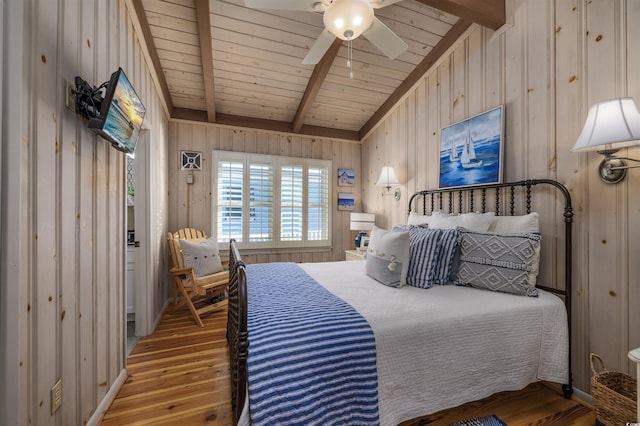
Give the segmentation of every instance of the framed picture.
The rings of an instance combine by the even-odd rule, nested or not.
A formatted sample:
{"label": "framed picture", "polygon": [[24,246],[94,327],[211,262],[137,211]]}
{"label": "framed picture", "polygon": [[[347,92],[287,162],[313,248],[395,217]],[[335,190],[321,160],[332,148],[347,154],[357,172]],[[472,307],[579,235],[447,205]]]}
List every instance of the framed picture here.
{"label": "framed picture", "polygon": [[358,251],[363,252],[369,251],[368,250],[368,248],[370,240],[370,236],[363,236],[361,240],[361,244],[359,248],[358,247]]}
{"label": "framed picture", "polygon": [[353,186],[355,177],[353,169],[339,168],[338,169],[338,186]]}
{"label": "framed picture", "polygon": [[439,188],[450,188],[486,184],[501,183],[502,179],[504,134],[504,110],[503,105],[440,129],[441,137],[439,169]]}
{"label": "framed picture", "polygon": [[341,192],[339,193],[338,194],[338,210],[353,210],[355,202],[353,193],[345,193]]}

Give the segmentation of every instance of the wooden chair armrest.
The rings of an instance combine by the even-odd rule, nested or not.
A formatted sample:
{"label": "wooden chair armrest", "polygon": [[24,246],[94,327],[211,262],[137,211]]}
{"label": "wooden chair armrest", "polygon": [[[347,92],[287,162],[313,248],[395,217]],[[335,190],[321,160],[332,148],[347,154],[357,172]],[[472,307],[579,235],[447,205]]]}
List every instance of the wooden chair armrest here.
{"label": "wooden chair armrest", "polygon": [[174,267],[169,270],[169,271],[172,275],[177,276],[189,274],[193,271],[193,267],[186,267],[178,268]]}

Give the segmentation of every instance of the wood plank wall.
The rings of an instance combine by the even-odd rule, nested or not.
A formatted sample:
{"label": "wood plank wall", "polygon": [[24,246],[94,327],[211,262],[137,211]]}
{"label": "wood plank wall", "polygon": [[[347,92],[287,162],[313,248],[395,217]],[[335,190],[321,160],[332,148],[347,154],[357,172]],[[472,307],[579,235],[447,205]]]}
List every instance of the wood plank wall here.
{"label": "wood plank wall", "polygon": [[[2,207],[3,252],[11,251],[9,268],[2,270],[2,287],[11,286],[14,290],[2,293],[2,331],[3,347],[17,348],[2,354],[2,396],[8,402],[0,411],[0,424],[70,425],[87,423],[125,368],[125,319],[124,300],[126,243],[125,202],[125,156],[87,130],[87,121],[65,107],[65,82],[79,75],[93,85],[99,86],[121,65],[147,108],[146,120],[153,125],[140,143],[153,142],[153,151],[166,152],[167,118],[131,17],[132,13],[124,0],[32,0],[23,2],[2,2],[3,12],[9,8],[12,23],[3,29],[4,50],[11,43],[12,56],[2,58],[20,63],[22,67],[8,67],[10,75],[3,75],[2,86],[21,93],[2,105],[12,107],[11,122],[2,122],[11,137],[2,141],[3,186]],[[62,379],[62,405],[55,415],[50,415],[50,389],[58,379]],[[163,229],[149,245],[158,247],[166,228],[166,214],[161,208],[154,225]],[[166,176],[166,164],[159,162],[160,176]],[[155,303],[155,316],[160,315],[159,303]],[[154,202],[167,205],[160,195]],[[157,154],[152,159],[162,161],[163,155]],[[11,317],[3,316],[5,312],[16,313]],[[166,286],[161,296],[166,301]]]}
{"label": "wood plank wall", "polygon": [[[640,51],[633,46],[640,38],[640,2],[633,0],[507,0],[508,25],[497,33],[477,27],[434,67],[363,142],[364,208],[381,215],[380,225],[392,226],[405,220],[407,194],[423,188],[437,187],[440,127],[501,104],[506,107],[505,181],[532,178],[553,178],[563,183],[571,190],[575,211],[574,240],[574,292],[573,333],[575,386],[584,391],[590,391],[589,351],[603,356],[609,369],[634,373],[626,355],[629,350],[640,346],[640,264],[637,260],[640,244],[640,172],[631,169],[626,180],[618,185],[605,185],[597,177],[597,165],[603,157],[597,154],[577,154],[569,152],[581,129],[589,107],[594,102],[620,96],[631,96],[640,106]],[[562,226],[552,225],[562,217],[551,198],[535,205],[537,210],[554,212],[555,219],[545,219],[542,226],[548,242],[543,249],[546,268],[552,268],[560,257],[556,246],[563,237]],[[378,196],[373,185],[381,166],[388,162],[396,168],[404,193],[400,203]],[[620,154],[640,159],[640,148],[630,148]]]}
{"label": "wood plank wall", "polygon": [[[212,124],[201,124],[179,120],[171,120],[169,124],[169,229],[176,230],[185,227],[202,228],[211,236],[212,218],[212,206],[211,202],[212,186],[212,174],[211,154],[213,150],[222,150],[332,160],[333,174],[333,186],[331,194],[333,218],[332,247],[330,251],[294,251],[245,253],[242,258],[248,263],[274,262],[278,261],[313,262],[344,260],[344,250],[353,249],[355,233],[349,230],[349,211],[337,211],[337,200],[338,192],[353,192],[355,196],[355,204],[354,211],[361,211],[362,201],[360,194],[362,186],[362,175],[360,166],[361,154],[361,147],[359,143],[334,139],[318,138],[290,134],[258,131],[251,129],[234,128]],[[185,182],[190,171],[180,171],[180,156],[182,150],[203,152],[202,171],[194,171],[194,183],[190,185]],[[337,168],[352,168],[355,173],[355,182],[353,187],[337,187]]]}

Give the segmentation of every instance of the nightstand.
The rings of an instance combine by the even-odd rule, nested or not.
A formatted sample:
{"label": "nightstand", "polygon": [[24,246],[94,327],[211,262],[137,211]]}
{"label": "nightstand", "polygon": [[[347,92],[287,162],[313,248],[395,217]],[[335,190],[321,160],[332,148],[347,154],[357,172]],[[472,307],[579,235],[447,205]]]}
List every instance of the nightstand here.
{"label": "nightstand", "polygon": [[360,260],[365,260],[365,252],[361,252],[356,250],[345,250],[345,260],[349,261]]}

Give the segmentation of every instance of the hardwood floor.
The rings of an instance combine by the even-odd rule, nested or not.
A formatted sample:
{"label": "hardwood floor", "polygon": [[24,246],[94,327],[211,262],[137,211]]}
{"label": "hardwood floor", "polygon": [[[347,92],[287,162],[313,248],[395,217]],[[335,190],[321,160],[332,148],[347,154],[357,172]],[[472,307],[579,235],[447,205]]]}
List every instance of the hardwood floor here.
{"label": "hardwood floor", "polygon": [[174,313],[166,312],[152,335],[141,338],[128,357],[128,377],[102,421],[102,425],[225,425],[231,425],[230,387],[228,368],[228,352],[226,344],[226,311],[212,313],[203,317],[205,328],[199,328],[185,308]]}
{"label": "hardwood floor", "polygon": [[[203,425],[226,426],[231,425],[230,390],[228,370],[228,353],[225,336],[226,312],[213,313],[203,317],[204,328],[197,327],[185,309],[174,313],[166,312],[153,335],[141,338],[128,359],[128,378],[103,418],[102,425]],[[520,391],[499,393],[485,399],[402,423],[402,426],[446,426],[453,422],[475,417],[496,414],[510,426],[536,425],[563,426],[575,425],[579,426],[594,425],[595,417],[591,409],[573,400],[565,400],[559,392],[542,383],[535,383]]]}

